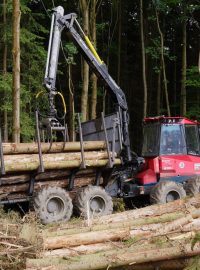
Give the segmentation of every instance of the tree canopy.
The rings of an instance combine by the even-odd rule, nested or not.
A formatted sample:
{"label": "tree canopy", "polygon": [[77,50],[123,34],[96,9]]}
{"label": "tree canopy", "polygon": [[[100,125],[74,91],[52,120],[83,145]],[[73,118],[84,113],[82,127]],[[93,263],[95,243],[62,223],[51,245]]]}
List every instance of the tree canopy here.
{"label": "tree canopy", "polygon": [[[34,139],[35,133],[35,123],[34,114],[36,94],[43,89],[43,82],[48,44],[51,19],[51,9],[61,4],[65,10],[65,14],[73,12],[77,13],[79,22],[87,33],[107,67],[111,75],[120,85],[126,96],[128,102],[130,118],[129,126],[133,148],[138,152],[140,152],[142,120],[144,116],[170,115],[175,116],[183,115],[200,121],[200,78],[198,65],[200,48],[199,43],[200,21],[200,4],[198,0],[179,1],[175,0],[150,0],[144,1],[118,0],[72,1],[20,0],[21,15],[20,22],[20,47],[21,51],[20,66],[20,98],[21,112],[20,121],[21,127],[20,132],[22,141],[29,141]],[[70,127],[74,129],[73,122],[76,112],[82,112],[84,119],[90,119],[104,110],[107,113],[111,112],[112,100],[100,80],[95,81],[91,71],[84,67],[82,57],[65,32],[63,30],[57,77],[57,88],[64,96],[68,107],[67,121],[71,121]],[[0,90],[1,104],[0,108],[1,120],[1,126],[4,130],[4,139],[11,139],[12,121],[12,74],[13,70],[12,47],[12,26],[13,4],[11,0],[4,0],[1,5],[0,52]]]}

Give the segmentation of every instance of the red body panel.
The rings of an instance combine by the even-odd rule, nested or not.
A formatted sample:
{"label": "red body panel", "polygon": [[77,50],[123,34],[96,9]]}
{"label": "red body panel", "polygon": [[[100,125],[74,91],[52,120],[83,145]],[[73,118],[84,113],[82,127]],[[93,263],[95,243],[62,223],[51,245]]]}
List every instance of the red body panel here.
{"label": "red body panel", "polygon": [[199,175],[200,173],[200,157],[198,156],[184,155],[178,155],[176,156],[162,156],[154,158],[148,158],[145,160],[146,164],[146,168],[142,172],[138,173],[136,177],[139,182],[140,185],[143,185],[152,183],[156,183],[158,178],[164,177],[183,176]]}
{"label": "red body panel", "polygon": [[160,177],[174,176],[191,175],[196,175],[200,174],[200,157],[198,156],[184,155],[178,155],[176,156],[163,156],[159,158],[160,165],[159,163],[160,169]]}

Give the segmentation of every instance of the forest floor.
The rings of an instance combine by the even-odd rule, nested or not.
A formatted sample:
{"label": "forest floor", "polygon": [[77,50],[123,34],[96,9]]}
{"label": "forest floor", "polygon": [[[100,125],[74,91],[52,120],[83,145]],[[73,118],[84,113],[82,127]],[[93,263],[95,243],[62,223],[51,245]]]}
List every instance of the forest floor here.
{"label": "forest floor", "polygon": [[[42,229],[48,227],[48,225],[44,226],[40,222],[37,218],[34,212],[27,212],[27,205],[25,205],[25,208],[17,204],[14,208],[5,210],[2,206],[0,209],[0,270],[21,270],[26,268],[25,264],[27,258],[35,258],[41,250],[41,243],[42,239],[38,238]],[[124,202],[120,199],[116,199],[114,203],[114,212],[120,212],[125,210]],[[79,222],[81,220],[78,218],[73,218],[67,223],[71,224]]]}
{"label": "forest floor", "polygon": [[[26,263],[27,259],[31,259],[38,258],[42,251],[42,240],[41,236],[43,231],[47,230],[58,229],[60,225],[42,225],[37,219],[34,212],[25,212],[18,204],[18,211],[14,210],[6,210],[6,211],[2,208],[0,208],[0,270],[19,270],[26,269]],[[200,269],[200,259],[196,260],[194,264],[194,259],[188,259],[188,262],[192,260],[191,266],[184,269],[187,270],[196,270]],[[79,218],[72,218],[66,225],[72,228],[78,227],[76,226],[84,221]],[[124,211],[124,205],[122,200],[116,200],[114,204],[115,212],[119,212]],[[66,226],[64,223],[60,226]],[[120,267],[120,270],[125,268]]]}

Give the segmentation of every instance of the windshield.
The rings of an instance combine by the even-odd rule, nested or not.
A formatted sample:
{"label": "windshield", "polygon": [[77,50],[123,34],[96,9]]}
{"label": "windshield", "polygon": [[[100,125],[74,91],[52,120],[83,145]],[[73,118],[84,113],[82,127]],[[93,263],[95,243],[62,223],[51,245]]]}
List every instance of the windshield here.
{"label": "windshield", "polygon": [[186,151],[185,142],[181,125],[173,125],[165,124],[167,125],[162,125],[161,130],[160,150],[160,155],[165,155],[182,154],[186,154]]}
{"label": "windshield", "polygon": [[154,156],[158,156],[159,150],[159,145],[160,139],[159,141],[160,135],[160,124],[151,124],[144,126],[143,141],[143,143],[142,156],[147,157]]}

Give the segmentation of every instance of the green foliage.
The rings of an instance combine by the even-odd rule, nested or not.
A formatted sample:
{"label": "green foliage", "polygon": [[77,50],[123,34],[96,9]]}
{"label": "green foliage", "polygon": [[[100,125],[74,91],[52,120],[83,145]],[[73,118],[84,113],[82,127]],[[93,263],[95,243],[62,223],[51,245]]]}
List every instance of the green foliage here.
{"label": "green foliage", "polygon": [[77,49],[72,42],[70,42],[64,45],[64,53],[68,54],[67,55],[66,60],[67,64],[71,64],[75,65],[76,64],[74,60],[74,56],[78,53],[78,50]]}
{"label": "green foliage", "polygon": [[64,49],[65,47],[65,50],[68,55],[69,56],[71,56],[69,57],[73,56],[78,53],[78,51],[74,44],[72,42],[68,42],[70,43],[65,44]]}
{"label": "green foliage", "polygon": [[200,233],[196,233],[194,238],[192,240],[191,247],[193,251],[195,244],[196,246],[196,243],[200,242]]}
{"label": "green foliage", "polygon": [[22,141],[24,142],[28,142],[33,141],[35,133],[35,127],[33,119],[33,115],[30,114],[30,116],[27,112],[23,112],[22,110],[21,117],[21,133]]}
{"label": "green foliage", "polygon": [[189,265],[182,270],[199,270],[200,268],[200,257],[198,256],[197,256],[193,258],[189,261]]}
{"label": "green foliage", "polygon": [[199,105],[194,105],[190,107],[187,111],[186,116],[187,118],[195,120],[200,121],[200,109]]}
{"label": "green foliage", "polygon": [[198,70],[198,67],[197,66],[193,66],[188,69],[187,70],[187,75],[186,86],[195,88],[200,89],[200,78]]}
{"label": "green foliage", "polygon": [[114,212],[121,212],[125,211],[125,204],[123,200],[124,199],[118,198],[114,198],[113,201],[113,206]]}
{"label": "green foliage", "polygon": [[6,111],[11,112],[12,110],[12,76],[11,72],[6,74],[0,74],[0,88],[1,102],[0,111],[3,112],[6,110]]}

